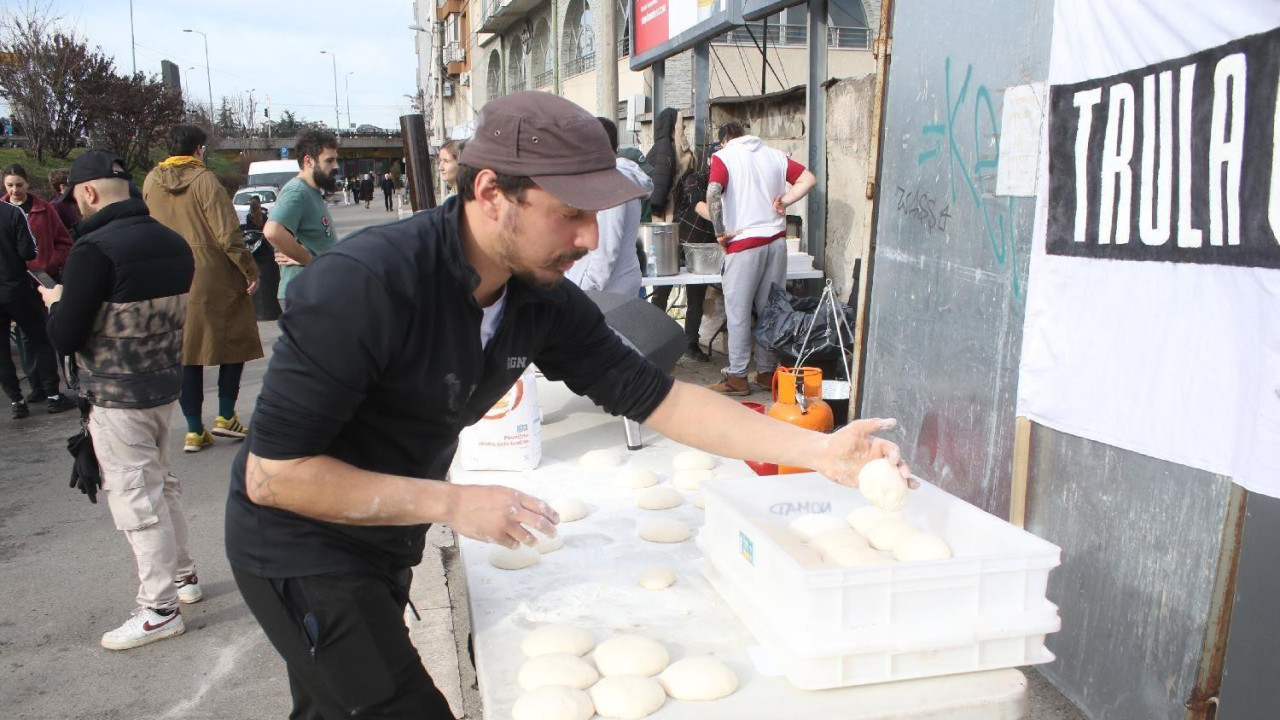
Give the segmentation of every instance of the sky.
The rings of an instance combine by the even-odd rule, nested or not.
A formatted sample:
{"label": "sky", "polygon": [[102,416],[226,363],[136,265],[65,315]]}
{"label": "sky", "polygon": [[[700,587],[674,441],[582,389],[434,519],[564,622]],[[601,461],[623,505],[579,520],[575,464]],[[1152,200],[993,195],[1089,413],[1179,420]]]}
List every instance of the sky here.
{"label": "sky", "polygon": [[[336,55],[338,108],[343,128],[350,122],[398,129],[400,115],[411,112],[408,96],[416,92],[415,32],[407,28],[414,23],[412,0],[359,0],[343,2],[332,0],[260,0],[252,3],[239,0],[132,0],[137,70],[157,76],[164,58],[176,63],[183,74],[186,97],[207,105],[210,82],[216,108],[222,96],[247,95],[250,89],[260,108],[268,97],[273,121],[286,109],[307,120],[319,120],[331,126],[335,122],[333,58],[319,52],[326,49]],[[115,60],[117,71],[130,72],[130,0],[37,0],[67,28],[74,28],[87,42]],[[200,30],[208,35],[209,79],[206,83],[205,47],[201,35],[181,32],[185,28]],[[15,9],[20,0],[5,0],[6,11]]]}

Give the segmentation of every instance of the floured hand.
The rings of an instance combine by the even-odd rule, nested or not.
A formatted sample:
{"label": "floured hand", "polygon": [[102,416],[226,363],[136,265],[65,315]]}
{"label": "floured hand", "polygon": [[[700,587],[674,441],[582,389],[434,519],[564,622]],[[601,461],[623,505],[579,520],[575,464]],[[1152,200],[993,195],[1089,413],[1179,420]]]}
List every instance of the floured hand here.
{"label": "floured hand", "polygon": [[876,437],[871,433],[892,429],[898,422],[894,419],[867,418],[850,422],[847,426],[826,437],[825,447],[819,462],[811,465],[829,479],[842,485],[857,487],[858,474],[866,463],[879,458],[885,458],[898,469],[910,487],[915,488],[919,484],[910,477],[910,469],[902,460],[898,446],[893,442]]}

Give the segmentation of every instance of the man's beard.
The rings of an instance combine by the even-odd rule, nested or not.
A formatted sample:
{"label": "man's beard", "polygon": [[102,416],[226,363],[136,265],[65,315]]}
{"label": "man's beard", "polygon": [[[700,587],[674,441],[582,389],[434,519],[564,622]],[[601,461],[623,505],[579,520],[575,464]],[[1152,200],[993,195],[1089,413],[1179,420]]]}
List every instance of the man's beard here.
{"label": "man's beard", "polygon": [[557,254],[551,261],[540,267],[529,267],[520,265],[518,249],[520,241],[520,225],[515,216],[516,212],[513,208],[502,220],[499,231],[501,258],[510,270],[512,275],[526,284],[541,290],[552,290],[564,280],[564,272],[560,268],[561,264],[575,262],[585,256],[588,251],[577,249]]}
{"label": "man's beard", "polygon": [[327,191],[332,192],[336,190],[337,186],[337,177],[338,171],[336,168],[329,173],[323,173],[319,167],[315,167],[313,170],[312,178],[317,186]]}

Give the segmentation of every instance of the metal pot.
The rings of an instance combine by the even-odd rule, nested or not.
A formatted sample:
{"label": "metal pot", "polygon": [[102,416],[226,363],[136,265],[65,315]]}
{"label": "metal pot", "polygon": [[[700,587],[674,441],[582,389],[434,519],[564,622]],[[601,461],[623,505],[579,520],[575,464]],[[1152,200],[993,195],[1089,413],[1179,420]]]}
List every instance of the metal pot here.
{"label": "metal pot", "polygon": [[675,275],[679,273],[679,246],[676,223],[641,223],[640,228],[640,242],[646,261],[643,274],[648,277]]}
{"label": "metal pot", "polygon": [[700,275],[717,275],[721,274],[725,252],[723,248],[717,243],[686,243],[682,245],[684,251],[686,266],[690,273]]}

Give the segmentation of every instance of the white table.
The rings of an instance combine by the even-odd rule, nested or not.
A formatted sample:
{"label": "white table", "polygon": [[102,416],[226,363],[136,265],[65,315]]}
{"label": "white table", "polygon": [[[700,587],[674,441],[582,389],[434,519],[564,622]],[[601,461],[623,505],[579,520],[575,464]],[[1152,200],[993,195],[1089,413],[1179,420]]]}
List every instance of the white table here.
{"label": "white table", "polygon": [[[723,282],[720,274],[695,274],[688,272],[686,267],[681,266],[681,272],[675,275],[642,277],[642,286],[651,287],[681,285],[716,284]],[[788,270],[786,280],[813,279],[821,279],[824,271],[812,268],[800,270]]]}
{"label": "white table", "polygon": [[[692,540],[672,545],[651,544],[636,537],[638,520],[665,513],[698,528],[703,517],[688,495],[683,506],[659,513],[635,508],[632,491],[611,480],[613,471],[585,471],[575,464],[585,450],[608,447],[625,448],[621,424],[585,399],[573,395],[561,384],[538,380],[544,416],[542,466],[528,473],[452,471],[453,482],[509,485],[546,499],[573,495],[586,501],[591,511],[585,519],[560,526],[565,548],[543,557],[540,564],[521,571],[499,571],[486,562],[490,545],[458,537],[467,580],[477,674],[486,719],[509,720],[513,703],[521,693],[516,677],[524,659],[519,648],[525,634],[546,623],[569,623],[592,629],[598,643],[620,632],[641,632],[664,642],[673,660],[711,653],[733,668],[741,682],[736,694],[710,703],[669,700],[652,718],[659,720],[722,718],[737,720],[777,720],[784,717],[808,720],[1015,720],[1027,714],[1026,678],[1015,669],[817,692],[798,690],[782,678],[758,674],[747,652],[758,643],[694,567],[701,555]],[[627,464],[651,469],[669,482],[672,458],[683,447],[646,429],[643,449],[628,453]],[[643,566],[661,563],[675,568],[678,578],[673,587],[658,592],[641,589],[635,580]],[[716,472],[727,476],[751,473],[742,461],[723,460]]]}

